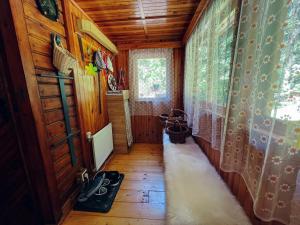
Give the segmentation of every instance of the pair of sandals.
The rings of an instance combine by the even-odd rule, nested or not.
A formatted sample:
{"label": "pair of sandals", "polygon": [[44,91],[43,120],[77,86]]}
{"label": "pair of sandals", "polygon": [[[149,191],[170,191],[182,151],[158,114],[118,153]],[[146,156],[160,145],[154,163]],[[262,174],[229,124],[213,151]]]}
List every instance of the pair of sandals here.
{"label": "pair of sandals", "polygon": [[118,185],[120,181],[120,175],[117,171],[113,171],[109,172],[99,171],[101,172],[96,173],[93,179],[92,180],[85,183],[82,190],[80,195],[78,197],[78,202],[83,202],[87,201],[90,197],[94,195],[99,196],[105,195],[108,191],[107,187],[109,186],[113,187]]}
{"label": "pair of sandals", "polygon": [[98,175],[98,172],[95,176],[95,177],[100,176],[104,177],[104,179],[101,186],[95,194],[97,196],[105,195],[107,192],[107,187],[108,185],[113,186],[117,186],[119,184],[120,176],[116,171],[114,175],[109,175],[109,174],[104,172],[100,172]]}

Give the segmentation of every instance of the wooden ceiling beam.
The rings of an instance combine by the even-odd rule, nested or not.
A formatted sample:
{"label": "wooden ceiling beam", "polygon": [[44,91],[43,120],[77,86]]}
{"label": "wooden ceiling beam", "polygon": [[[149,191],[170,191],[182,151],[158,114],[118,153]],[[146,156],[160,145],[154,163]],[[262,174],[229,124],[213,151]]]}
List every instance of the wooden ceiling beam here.
{"label": "wooden ceiling beam", "polygon": [[123,50],[138,49],[155,48],[180,48],[183,46],[181,41],[165,41],[163,42],[143,42],[127,43],[123,43],[117,44],[118,51],[119,50]]}
{"label": "wooden ceiling beam", "polygon": [[193,32],[195,28],[198,23],[198,22],[201,18],[204,12],[210,4],[211,0],[201,0],[197,7],[197,8],[191,21],[184,35],[182,40],[184,44],[185,44]]}
{"label": "wooden ceiling beam", "polygon": [[[185,20],[191,18],[193,14],[185,14],[183,15],[179,15],[181,16],[175,15],[169,15],[151,16],[147,16],[144,18],[148,21],[149,20],[164,19],[169,20],[167,19],[181,20]],[[112,18],[105,20],[99,20],[98,18],[94,18],[93,22],[94,21],[96,23],[101,23],[118,22],[135,21],[142,21],[142,18],[138,17],[130,17],[128,18]]]}
{"label": "wooden ceiling beam", "polygon": [[142,0],[138,0],[138,4],[140,11],[140,13],[144,29],[145,35],[147,37],[148,32],[146,23],[144,11],[143,6]]}

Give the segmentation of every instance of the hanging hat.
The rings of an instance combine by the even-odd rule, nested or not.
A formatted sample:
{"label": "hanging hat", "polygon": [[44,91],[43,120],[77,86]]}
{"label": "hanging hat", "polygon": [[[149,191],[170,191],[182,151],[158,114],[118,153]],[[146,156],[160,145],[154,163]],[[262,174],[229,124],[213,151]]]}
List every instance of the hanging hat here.
{"label": "hanging hat", "polygon": [[102,54],[100,50],[97,50],[94,54],[94,63],[97,68],[99,71],[103,69],[106,69],[106,65],[103,59]]}

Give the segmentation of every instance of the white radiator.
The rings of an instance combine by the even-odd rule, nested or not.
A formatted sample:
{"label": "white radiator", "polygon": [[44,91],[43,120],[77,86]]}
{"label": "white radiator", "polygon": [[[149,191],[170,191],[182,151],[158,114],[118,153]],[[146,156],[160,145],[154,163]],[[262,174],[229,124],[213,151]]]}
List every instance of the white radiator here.
{"label": "white radiator", "polygon": [[94,135],[93,136],[93,150],[95,165],[95,169],[98,170],[99,170],[102,165],[111,153],[113,150],[113,144],[112,129],[112,125],[110,122],[109,124]]}

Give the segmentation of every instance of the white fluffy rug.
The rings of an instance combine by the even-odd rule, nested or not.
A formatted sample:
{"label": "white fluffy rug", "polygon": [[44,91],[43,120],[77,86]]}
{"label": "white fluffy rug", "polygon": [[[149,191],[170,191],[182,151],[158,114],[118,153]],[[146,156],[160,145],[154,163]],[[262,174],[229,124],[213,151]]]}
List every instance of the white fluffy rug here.
{"label": "white fluffy rug", "polygon": [[164,150],[165,172],[167,199],[167,216],[166,220],[168,225],[250,225],[251,223],[241,207],[226,185],[215,170],[199,147],[194,142],[192,138],[188,138],[186,144],[173,144],[169,142],[169,137],[164,133]]}

